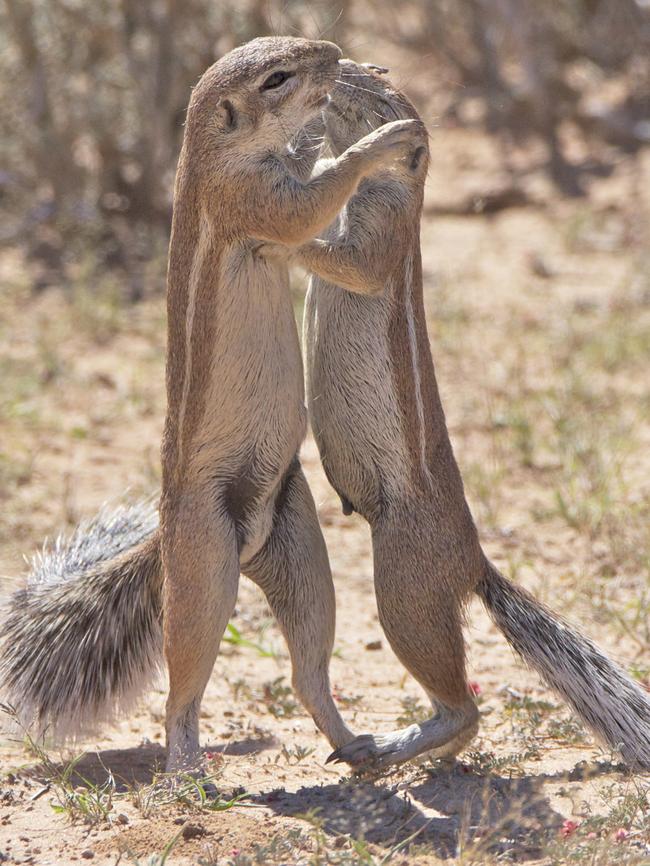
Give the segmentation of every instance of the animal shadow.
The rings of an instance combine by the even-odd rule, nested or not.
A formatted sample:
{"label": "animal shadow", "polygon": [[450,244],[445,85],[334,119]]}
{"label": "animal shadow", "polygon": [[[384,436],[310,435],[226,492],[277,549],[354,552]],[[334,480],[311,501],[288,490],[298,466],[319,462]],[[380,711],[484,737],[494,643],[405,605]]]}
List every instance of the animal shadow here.
{"label": "animal shadow", "polygon": [[[139,746],[125,749],[108,749],[100,751],[90,751],[82,755],[74,764],[69,779],[72,785],[90,784],[101,787],[112,779],[118,792],[123,792],[134,786],[149,785],[165,770],[166,751],[160,744],[144,743]],[[273,747],[275,741],[271,738],[245,738],[238,740],[206,746],[205,752],[235,755],[254,754]],[[47,766],[40,764],[30,768],[29,775],[38,778],[51,778],[52,772],[65,773],[67,765],[63,761]]]}
{"label": "animal shadow", "polygon": [[[544,783],[572,777],[568,774],[511,777],[477,774],[460,763],[449,769],[437,769],[418,774],[414,782],[395,785],[344,778],[339,784],[303,787],[294,793],[278,790],[254,799],[281,815],[311,818],[328,836],[348,835],[378,845],[389,851],[397,847],[406,851],[411,846],[424,846],[441,859],[457,857],[460,850],[471,851],[473,855],[515,856],[518,862],[540,859],[546,840],[558,833],[564,819],[562,815],[553,809],[544,791]],[[592,773],[611,772],[618,768],[610,766]]]}

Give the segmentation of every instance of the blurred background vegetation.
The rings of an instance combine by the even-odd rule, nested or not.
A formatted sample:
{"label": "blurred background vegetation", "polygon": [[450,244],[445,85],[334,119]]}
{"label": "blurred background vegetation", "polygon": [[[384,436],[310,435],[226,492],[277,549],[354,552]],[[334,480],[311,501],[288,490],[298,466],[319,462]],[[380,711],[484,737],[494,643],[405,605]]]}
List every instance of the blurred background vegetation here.
{"label": "blurred background vegetation", "polygon": [[[89,270],[117,271],[126,299],[138,300],[151,280],[151,262],[159,263],[155,284],[160,287],[170,218],[173,177],[190,89],[205,68],[232,47],[258,35],[284,33],[331,38],[357,59],[397,64],[397,78],[416,99],[431,124],[481,127],[498,140],[503,169],[513,180],[503,205],[522,197],[526,173],[541,171],[560,195],[583,196],[591,176],[608,174],[624,154],[633,156],[650,143],[650,2],[646,0],[379,0],[340,0],[317,3],[291,0],[0,0],[0,197],[6,217],[0,233],[1,245],[21,245],[29,263],[35,291],[64,282],[70,265],[83,260]],[[522,169],[516,150],[532,146],[535,157]]]}

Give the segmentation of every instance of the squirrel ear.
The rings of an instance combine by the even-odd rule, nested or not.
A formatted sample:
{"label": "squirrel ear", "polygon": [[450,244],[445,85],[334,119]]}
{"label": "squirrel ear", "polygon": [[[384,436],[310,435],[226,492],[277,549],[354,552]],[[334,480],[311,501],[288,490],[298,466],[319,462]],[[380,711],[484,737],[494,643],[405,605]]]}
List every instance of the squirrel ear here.
{"label": "squirrel ear", "polygon": [[219,99],[216,106],[216,112],[219,126],[224,131],[228,132],[234,130],[237,125],[237,113],[233,104],[229,99]]}
{"label": "squirrel ear", "polygon": [[418,169],[426,153],[426,147],[420,146],[412,153],[409,165],[410,170],[414,172]]}

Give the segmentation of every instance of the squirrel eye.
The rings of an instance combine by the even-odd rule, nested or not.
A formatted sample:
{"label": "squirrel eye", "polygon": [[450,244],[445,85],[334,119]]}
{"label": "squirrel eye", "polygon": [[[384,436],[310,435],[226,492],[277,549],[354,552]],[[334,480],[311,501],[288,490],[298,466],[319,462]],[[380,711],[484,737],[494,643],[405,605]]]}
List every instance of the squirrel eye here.
{"label": "squirrel eye", "polygon": [[267,78],[263,83],[260,88],[261,91],[277,88],[296,73],[289,71],[277,71],[268,76]]}

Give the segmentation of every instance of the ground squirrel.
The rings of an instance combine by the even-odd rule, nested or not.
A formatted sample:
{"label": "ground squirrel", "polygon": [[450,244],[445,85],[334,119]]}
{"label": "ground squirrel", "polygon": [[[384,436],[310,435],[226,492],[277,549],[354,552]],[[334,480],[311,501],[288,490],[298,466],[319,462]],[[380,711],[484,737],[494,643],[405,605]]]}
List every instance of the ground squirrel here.
{"label": "ground squirrel", "polygon": [[[589,728],[632,765],[650,768],[650,704],[645,693],[592,643],[526,592],[503,577],[482,553],[450,442],[431,358],[423,302],[419,226],[429,153],[425,143],[394,168],[365,179],[323,238],[304,245],[293,255],[312,274],[305,310],[305,333],[308,410],[326,474],[342,500],[344,511],[357,510],[371,525],[376,595],[381,624],[396,655],[429,694],[435,715],[425,723],[383,735],[364,735],[338,749],[332,757],[357,766],[385,767],[433,750],[440,756],[453,755],[475,734],[479,717],[466,680],[462,626],[464,605],[476,591],[512,646],[570,705]],[[327,110],[327,138],[336,156],[372,129],[395,119],[418,117],[413,105],[376,70],[342,60],[340,77]]]}
{"label": "ground squirrel", "polygon": [[319,113],[338,74],[339,48],[330,42],[262,37],[228,53],[205,73],[192,93],[176,179],[168,274],[167,415],[162,447],[163,474],[159,529],[154,509],[129,509],[102,516],[42,557],[25,589],[14,594],[0,634],[0,680],[5,698],[54,733],[74,732],[110,714],[140,691],[160,663],[163,646],[170,679],[166,721],[169,771],[196,767],[199,755],[198,723],[200,702],[226,625],[234,609],[240,570],[261,586],[287,640],[293,665],[293,683],[299,697],[335,748],[354,738],[336,710],[329,688],[328,667],[334,632],[334,593],[327,556],[313,501],[296,455],[306,427],[302,362],[284,262],[267,258],[258,250],[263,242],[302,244],[327,227],[364,176],[400,158],[423,139],[421,127],[413,120],[387,126],[356,143],[315,179],[303,183],[292,168],[302,155],[287,145]]}

